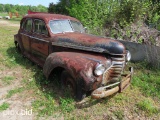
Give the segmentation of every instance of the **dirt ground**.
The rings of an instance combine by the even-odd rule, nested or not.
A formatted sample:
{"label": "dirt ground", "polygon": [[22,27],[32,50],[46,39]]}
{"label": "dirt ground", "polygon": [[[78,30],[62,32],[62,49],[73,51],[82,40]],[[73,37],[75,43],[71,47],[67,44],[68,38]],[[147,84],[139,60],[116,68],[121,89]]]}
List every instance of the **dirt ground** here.
{"label": "dirt ground", "polygon": [[9,21],[4,20],[0,19],[0,25],[3,26],[1,25],[6,26],[10,26],[19,27],[21,25],[13,23],[12,23]]}

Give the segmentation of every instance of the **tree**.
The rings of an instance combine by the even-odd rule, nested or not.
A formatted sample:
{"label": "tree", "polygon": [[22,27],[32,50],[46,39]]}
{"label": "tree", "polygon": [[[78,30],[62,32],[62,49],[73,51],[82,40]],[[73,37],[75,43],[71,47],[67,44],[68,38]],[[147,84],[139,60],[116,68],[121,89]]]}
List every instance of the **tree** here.
{"label": "tree", "polygon": [[52,2],[53,3],[49,3],[49,5],[48,12],[51,13],[56,13],[56,5]]}
{"label": "tree", "polygon": [[0,12],[4,12],[5,11],[4,6],[3,4],[0,4]]}
{"label": "tree", "polygon": [[10,12],[11,11],[11,7],[10,4],[5,4],[5,10],[6,12]]}
{"label": "tree", "polygon": [[65,14],[68,15],[69,14],[68,11],[67,7],[68,7],[70,2],[68,1],[70,0],[61,0],[57,3],[59,4],[54,4],[53,2],[49,4],[48,12],[51,13]]}
{"label": "tree", "polygon": [[105,27],[109,25],[111,26],[116,23],[117,24],[123,29],[126,26],[128,26],[137,21],[159,21],[160,11],[160,1],[158,0],[60,0],[58,4],[50,3],[49,5],[48,12],[52,13],[56,13],[68,15],[72,16],[78,19],[86,26],[92,29],[92,31],[95,29],[100,29],[96,31],[98,32]]}
{"label": "tree", "polygon": [[37,6],[37,7],[40,13],[41,12],[47,12],[47,8],[44,6],[40,4]]}

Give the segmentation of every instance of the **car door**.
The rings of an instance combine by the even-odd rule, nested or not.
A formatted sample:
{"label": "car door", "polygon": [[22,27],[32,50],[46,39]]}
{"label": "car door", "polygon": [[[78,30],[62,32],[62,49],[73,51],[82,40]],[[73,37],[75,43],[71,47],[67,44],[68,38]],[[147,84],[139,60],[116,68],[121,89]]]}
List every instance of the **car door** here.
{"label": "car door", "polygon": [[23,20],[22,27],[21,33],[20,33],[23,46],[24,50],[24,54],[29,55],[27,54],[31,54],[31,47],[30,46],[31,42],[31,38],[30,40],[32,33],[32,28],[33,24],[32,19],[28,18],[24,21]]}
{"label": "car door", "polygon": [[32,36],[31,45],[31,47],[32,55],[37,58],[42,62],[44,62],[48,55],[49,51],[49,40],[48,31],[44,21],[40,19],[34,19],[34,28]]}

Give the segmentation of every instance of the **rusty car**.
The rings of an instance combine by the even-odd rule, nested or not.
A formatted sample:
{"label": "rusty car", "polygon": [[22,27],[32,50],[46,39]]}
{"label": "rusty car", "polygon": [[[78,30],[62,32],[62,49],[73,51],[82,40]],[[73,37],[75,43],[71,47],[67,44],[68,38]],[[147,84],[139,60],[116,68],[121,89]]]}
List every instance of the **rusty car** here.
{"label": "rusty car", "polygon": [[[60,82],[63,88],[70,88],[72,96],[78,100],[82,100],[86,95],[86,93],[90,93],[91,97],[97,99],[103,98],[116,93],[121,92],[130,85],[132,77],[133,71],[132,67],[128,70],[124,69],[127,63],[131,59],[131,55],[129,51],[125,47],[123,44],[112,38],[102,37],[86,33],[84,27],[78,19],[66,15],[43,13],[38,13],[34,14],[29,14],[23,17],[20,23],[20,28],[18,32],[14,37],[14,42],[16,47],[20,52],[24,56],[35,63],[43,68],[43,72],[47,80],[55,71],[59,71],[60,75]],[[125,75],[124,71],[129,71]]]}

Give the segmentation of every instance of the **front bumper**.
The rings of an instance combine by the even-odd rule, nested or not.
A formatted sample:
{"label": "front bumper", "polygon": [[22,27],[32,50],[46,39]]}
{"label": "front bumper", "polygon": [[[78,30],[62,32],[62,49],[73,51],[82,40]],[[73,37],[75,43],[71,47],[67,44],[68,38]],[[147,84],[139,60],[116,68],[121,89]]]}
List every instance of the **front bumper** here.
{"label": "front bumper", "polygon": [[[133,73],[133,67],[130,68],[130,72],[131,73],[127,74],[121,76],[123,77],[121,81],[116,83],[112,84],[102,87],[100,87],[92,92],[91,95],[92,98],[96,99],[100,99],[111,95],[118,92],[121,92],[129,86],[131,82]],[[116,87],[113,87],[114,86]]]}

